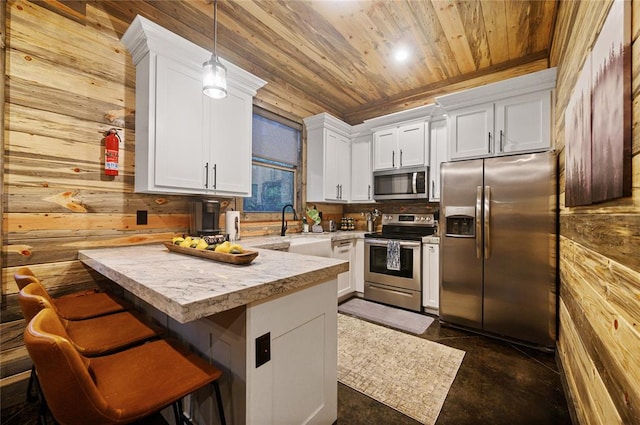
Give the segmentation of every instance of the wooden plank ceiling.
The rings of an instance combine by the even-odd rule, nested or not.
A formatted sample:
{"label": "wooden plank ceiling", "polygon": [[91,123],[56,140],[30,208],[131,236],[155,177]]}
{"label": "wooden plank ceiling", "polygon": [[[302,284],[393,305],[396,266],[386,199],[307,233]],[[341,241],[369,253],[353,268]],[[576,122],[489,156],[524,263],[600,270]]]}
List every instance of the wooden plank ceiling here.
{"label": "wooden plank ceiling", "polygon": [[[542,69],[548,67],[557,8],[556,0],[227,0],[218,0],[218,54],[268,81],[262,97],[267,105],[287,91],[307,103],[298,107],[308,115],[326,110],[353,125],[366,119],[433,102],[435,96]],[[137,12],[208,49],[213,50],[213,0],[153,1],[102,0],[91,4],[104,9],[128,24]],[[64,3],[68,17],[74,17],[85,2],[46,0],[38,3],[59,9]],[[410,58],[404,63],[394,62],[394,51],[402,44],[410,51]]]}
{"label": "wooden plank ceiling", "polygon": [[[218,3],[219,24],[218,29],[219,53],[236,62],[247,60],[271,76],[283,81],[314,98],[352,124],[380,114],[377,107],[393,100],[400,101],[431,92],[451,84],[549,58],[557,4],[551,0],[519,0],[515,1],[379,0],[370,1],[330,0],[303,1],[223,0]],[[403,44],[411,53],[405,64],[394,61],[394,49]],[[212,5],[208,4],[203,10],[212,13]],[[205,34],[213,34],[212,26]]]}

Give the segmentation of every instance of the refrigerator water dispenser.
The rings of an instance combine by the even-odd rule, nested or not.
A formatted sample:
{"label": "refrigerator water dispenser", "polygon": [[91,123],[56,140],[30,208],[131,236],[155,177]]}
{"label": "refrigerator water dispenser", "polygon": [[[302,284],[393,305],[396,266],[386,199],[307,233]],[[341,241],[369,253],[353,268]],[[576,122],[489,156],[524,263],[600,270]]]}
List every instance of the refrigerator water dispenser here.
{"label": "refrigerator water dispenser", "polygon": [[475,209],[472,207],[447,207],[445,213],[445,236],[458,237],[468,237],[472,238],[475,237]]}

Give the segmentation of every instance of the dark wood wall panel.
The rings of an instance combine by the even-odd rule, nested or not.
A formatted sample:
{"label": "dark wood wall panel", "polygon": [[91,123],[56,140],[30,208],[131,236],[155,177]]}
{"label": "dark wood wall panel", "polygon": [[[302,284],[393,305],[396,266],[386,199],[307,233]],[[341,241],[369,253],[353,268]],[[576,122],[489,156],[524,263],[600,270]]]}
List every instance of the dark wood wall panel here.
{"label": "dark wood wall panel", "polygon": [[[633,60],[632,83],[633,99],[632,196],[586,207],[568,208],[564,204],[565,174],[564,146],[568,142],[564,136],[564,113],[578,74],[607,14],[611,1],[592,2],[560,2],[550,64],[558,66],[554,127],[554,136],[560,155],[560,298],[560,325],[558,355],[569,391],[569,397],[580,424],[624,423],[629,424],[640,424],[640,366],[637,361],[637,354],[640,350],[640,255],[640,126],[640,71],[637,61]],[[640,2],[633,0],[633,58],[637,58],[640,47],[638,37],[640,30]]]}

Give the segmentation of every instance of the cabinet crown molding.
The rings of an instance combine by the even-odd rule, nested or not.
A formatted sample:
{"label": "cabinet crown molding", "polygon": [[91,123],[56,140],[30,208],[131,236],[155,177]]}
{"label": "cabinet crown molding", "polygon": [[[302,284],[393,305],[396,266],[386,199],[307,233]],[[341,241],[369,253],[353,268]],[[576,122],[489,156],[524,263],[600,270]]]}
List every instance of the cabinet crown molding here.
{"label": "cabinet crown molding", "polygon": [[346,137],[351,137],[351,126],[337,118],[327,113],[321,113],[310,117],[304,118],[303,121],[308,131],[324,128],[334,131]]}
{"label": "cabinet crown molding", "polygon": [[[211,52],[199,46],[192,42],[177,35],[144,17],[137,15],[121,38],[121,42],[131,54],[134,65],[138,64],[145,56],[151,53],[168,57],[195,68],[202,68],[203,63],[211,58]],[[265,85],[265,81],[222,58],[219,58],[223,65],[227,67],[227,82],[229,86],[242,90],[254,97],[257,90]]]}
{"label": "cabinet crown molding", "polygon": [[364,124],[374,131],[380,129],[394,127],[412,122],[423,121],[429,121],[443,117],[440,115],[438,116],[434,115],[442,112],[436,104],[429,104],[414,108],[389,114],[369,119],[364,121]]}
{"label": "cabinet crown molding", "polygon": [[521,95],[537,91],[548,90],[555,88],[556,82],[556,67],[540,71],[466,90],[441,96],[436,98],[437,103],[449,111],[461,108],[499,100],[513,96]]}

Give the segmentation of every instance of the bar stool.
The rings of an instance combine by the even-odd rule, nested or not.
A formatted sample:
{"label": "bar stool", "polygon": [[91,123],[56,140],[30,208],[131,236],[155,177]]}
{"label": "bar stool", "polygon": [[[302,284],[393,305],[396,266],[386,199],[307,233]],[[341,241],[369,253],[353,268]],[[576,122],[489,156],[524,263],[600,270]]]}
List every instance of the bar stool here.
{"label": "bar stool", "polygon": [[[99,355],[128,347],[154,338],[158,338],[163,331],[160,327],[147,324],[136,312],[123,311],[78,321],[72,321],[62,318],[64,325],[72,336],[73,341],[79,351],[88,356]],[[19,302],[24,318],[28,322],[42,309],[49,308],[57,314],[56,304],[49,302],[50,298],[42,284],[37,279],[21,289],[18,295]],[[27,389],[26,401],[34,401],[38,398],[33,389],[36,378],[35,369],[33,365],[31,371]]]}
{"label": "bar stool", "polygon": [[215,392],[221,423],[226,424],[218,381],[222,372],[198,356],[179,345],[176,341],[165,339],[154,341],[112,354],[99,357],[88,358],[79,353],[71,342],[63,324],[52,309],[42,309],[29,323],[24,332],[25,345],[34,363],[45,399],[56,421],[66,425],[94,425],[125,424],[153,414],[172,405],[177,424],[190,423],[180,409],[180,402],[183,397],[211,383]]}
{"label": "bar stool", "polygon": [[[133,309],[133,305],[122,298],[107,293],[92,291],[84,291],[55,298],[52,298],[45,289],[45,296],[50,303],[55,306],[59,315],[63,318],[69,320],[80,320],[123,311]],[[34,282],[42,283],[39,280],[28,267],[22,267],[13,275],[20,291],[27,285]]]}
{"label": "bar stool", "polygon": [[60,317],[55,306],[48,301],[46,290],[40,282],[32,282],[23,288],[18,295],[18,300],[25,320],[29,321],[42,309],[49,308],[59,317],[71,341],[80,353],[87,356],[93,356],[100,355],[125,348],[160,336],[163,331],[161,327],[147,323],[136,311],[125,311],[83,320],[72,321]]}

